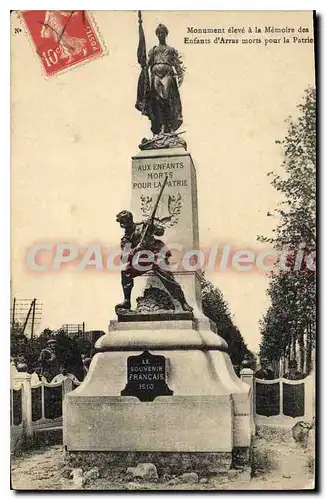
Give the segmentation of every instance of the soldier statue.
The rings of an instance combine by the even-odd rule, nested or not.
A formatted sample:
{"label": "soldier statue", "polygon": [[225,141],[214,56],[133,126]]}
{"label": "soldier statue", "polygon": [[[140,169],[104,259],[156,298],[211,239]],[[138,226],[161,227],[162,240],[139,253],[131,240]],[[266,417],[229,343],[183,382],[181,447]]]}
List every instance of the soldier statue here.
{"label": "soldier statue", "polygon": [[125,269],[121,271],[121,280],[124,296],[124,301],[116,306],[116,312],[120,309],[131,310],[131,294],[134,283],[134,278],[142,275],[148,271],[148,267],[143,270],[140,265],[134,266],[133,261],[137,253],[140,258],[142,250],[152,252],[153,256],[150,260],[151,268],[174,299],[179,301],[183,310],[191,313],[193,309],[187,302],[183,292],[179,284],[175,279],[172,272],[167,269],[168,261],[171,254],[163,242],[155,237],[164,235],[164,226],[160,224],[160,220],[152,216],[151,219],[138,223],[134,222],[132,213],[124,209],[117,215],[116,220],[125,231],[124,235],[121,240],[121,249],[127,253],[127,260]]}

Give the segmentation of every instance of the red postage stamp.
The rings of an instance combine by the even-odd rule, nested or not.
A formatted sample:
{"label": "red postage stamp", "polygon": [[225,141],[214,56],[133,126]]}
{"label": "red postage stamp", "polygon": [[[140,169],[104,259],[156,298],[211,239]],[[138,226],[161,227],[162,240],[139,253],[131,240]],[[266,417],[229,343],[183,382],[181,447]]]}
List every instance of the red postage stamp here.
{"label": "red postage stamp", "polygon": [[48,10],[46,11],[22,11],[21,15],[34,43],[35,49],[40,59],[46,75],[51,76],[68,68],[102,55],[104,51],[96,30],[92,23],[90,15],[85,11],[61,11]]}

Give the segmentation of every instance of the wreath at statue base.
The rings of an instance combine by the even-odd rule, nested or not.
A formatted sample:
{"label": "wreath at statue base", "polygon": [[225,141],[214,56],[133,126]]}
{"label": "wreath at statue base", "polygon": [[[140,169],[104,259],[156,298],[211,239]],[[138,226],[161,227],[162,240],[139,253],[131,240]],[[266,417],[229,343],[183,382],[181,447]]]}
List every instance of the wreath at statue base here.
{"label": "wreath at statue base", "polygon": [[183,148],[187,151],[187,142],[179,135],[184,132],[182,132],[178,134],[174,133],[162,133],[155,136],[151,139],[143,138],[139,146],[139,150],[163,149],[168,148]]}

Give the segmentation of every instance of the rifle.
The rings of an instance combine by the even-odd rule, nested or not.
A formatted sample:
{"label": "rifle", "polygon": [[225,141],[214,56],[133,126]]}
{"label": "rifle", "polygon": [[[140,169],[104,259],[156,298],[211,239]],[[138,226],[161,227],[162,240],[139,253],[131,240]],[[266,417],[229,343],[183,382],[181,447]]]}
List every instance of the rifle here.
{"label": "rifle", "polygon": [[150,220],[147,224],[144,230],[139,243],[137,246],[140,248],[145,238],[150,225],[154,220],[157,209],[165,187],[168,179],[168,175],[166,174],[165,178],[158,197],[151,215]]}

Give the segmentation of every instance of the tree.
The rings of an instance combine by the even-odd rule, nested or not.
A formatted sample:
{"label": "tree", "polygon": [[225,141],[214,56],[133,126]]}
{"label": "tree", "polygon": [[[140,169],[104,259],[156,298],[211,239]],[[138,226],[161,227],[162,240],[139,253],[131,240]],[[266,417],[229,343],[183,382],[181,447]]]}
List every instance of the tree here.
{"label": "tree", "polygon": [[299,105],[299,117],[295,120],[289,118],[287,135],[283,141],[275,141],[283,147],[284,158],[282,163],[283,175],[270,172],[272,186],[283,195],[283,201],[273,210],[278,219],[273,238],[259,237],[261,241],[270,242],[283,256],[287,268],[280,267],[281,261],[278,261],[278,267],[271,273],[268,294],[271,299],[271,304],[261,323],[262,340],[261,345],[261,356],[271,359],[279,359],[283,356],[290,358],[296,356],[299,348],[300,367],[302,371],[305,364],[310,371],[311,361],[311,351],[314,346],[315,338],[316,303],[316,281],[314,265],[314,258],[316,246],[316,89],[310,88],[305,91],[303,103]]}
{"label": "tree", "polygon": [[272,242],[276,248],[282,250],[286,247],[297,250],[302,243],[308,251],[314,251],[316,247],[316,93],[314,88],[307,88],[302,103],[298,105],[299,117],[294,121],[290,115],[288,121],[288,132],[283,141],[275,141],[282,146],[284,157],[282,164],[283,171],[282,175],[270,171],[268,175],[272,177],[271,185],[282,194],[284,199],[274,210],[274,214],[278,215],[279,219],[273,238],[259,237],[260,241]]}
{"label": "tree", "polygon": [[229,309],[227,304],[223,297],[222,292],[209,281],[204,278],[202,280],[202,298],[203,312],[210,320],[216,324],[218,333],[228,344],[228,349],[233,365],[240,366],[245,357],[252,361],[254,357],[253,355],[246,345],[238,328],[233,323]]}
{"label": "tree", "polygon": [[11,325],[10,336],[11,337],[10,342],[10,349],[11,357],[16,358],[20,356],[23,356],[26,351],[26,348],[28,341],[27,337],[23,333],[23,326],[19,322],[15,322],[15,323]]}
{"label": "tree", "polygon": [[57,352],[60,365],[66,366],[68,371],[76,375],[79,380],[83,380],[84,374],[83,365],[81,355],[85,346],[75,339],[71,339],[67,334],[60,330],[55,333],[50,329],[46,329],[37,337],[30,339],[22,333],[24,327],[16,322],[11,328],[11,356],[16,359],[22,357],[27,365],[29,372],[33,372],[39,365],[39,359],[42,349],[46,348],[49,340],[54,338],[57,342]]}

